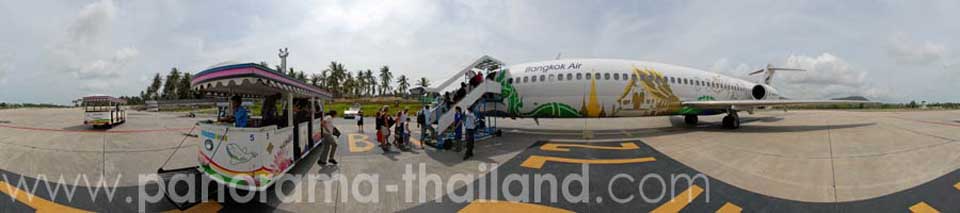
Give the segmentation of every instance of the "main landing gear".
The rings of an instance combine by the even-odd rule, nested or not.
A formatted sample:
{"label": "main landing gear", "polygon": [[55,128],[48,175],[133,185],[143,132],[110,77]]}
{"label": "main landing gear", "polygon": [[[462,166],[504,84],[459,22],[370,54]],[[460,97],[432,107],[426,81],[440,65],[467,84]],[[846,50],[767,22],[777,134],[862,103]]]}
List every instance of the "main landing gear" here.
{"label": "main landing gear", "polygon": [[685,125],[686,124],[690,126],[696,126],[698,122],[698,116],[696,115],[685,115],[684,118]]}
{"label": "main landing gear", "polygon": [[735,129],[739,128],[741,123],[740,119],[736,111],[734,110],[729,110],[727,115],[723,117],[722,121],[722,125],[724,128]]}

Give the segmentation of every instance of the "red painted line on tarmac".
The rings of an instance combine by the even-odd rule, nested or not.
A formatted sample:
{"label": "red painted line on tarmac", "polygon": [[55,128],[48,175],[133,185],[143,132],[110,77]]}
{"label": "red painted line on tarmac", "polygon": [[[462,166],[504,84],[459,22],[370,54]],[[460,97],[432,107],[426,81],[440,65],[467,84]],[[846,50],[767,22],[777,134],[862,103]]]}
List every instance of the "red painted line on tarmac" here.
{"label": "red painted line on tarmac", "polygon": [[6,125],[0,125],[0,128],[5,128],[25,130],[40,131],[66,132],[81,133],[92,133],[115,134],[143,133],[158,132],[181,131],[186,131],[191,129],[189,128],[178,128],[156,129],[132,130],[71,130],[55,129],[47,128],[29,127]]}
{"label": "red painted line on tarmac", "polygon": [[947,126],[960,127],[960,124],[954,123],[945,122],[935,121],[922,120],[912,119],[897,117],[892,117],[898,119],[912,121],[925,123],[932,124],[942,125]]}

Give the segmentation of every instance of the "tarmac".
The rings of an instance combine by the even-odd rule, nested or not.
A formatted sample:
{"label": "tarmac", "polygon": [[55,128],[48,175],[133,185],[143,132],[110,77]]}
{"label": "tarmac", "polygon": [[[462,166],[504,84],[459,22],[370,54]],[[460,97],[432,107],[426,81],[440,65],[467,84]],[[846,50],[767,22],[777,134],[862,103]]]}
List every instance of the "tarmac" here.
{"label": "tarmac", "polygon": [[[206,202],[191,206],[189,210],[220,211],[236,210],[309,212],[324,211],[338,212],[453,211],[533,210],[602,211],[673,210],[696,211],[870,211],[912,211],[930,209],[948,212],[960,210],[960,124],[960,111],[871,112],[798,110],[740,114],[744,122],[740,129],[731,130],[720,127],[720,116],[702,116],[698,127],[684,127],[680,118],[660,117],[583,119],[496,119],[496,124],[503,129],[503,136],[477,142],[476,157],[462,161],[462,153],[429,147],[385,153],[373,146],[372,120],[367,118],[366,133],[358,132],[353,121],[337,119],[336,124],[347,134],[340,139],[338,166],[317,166],[313,155],[300,162],[291,174],[346,177],[335,181],[325,180],[314,186],[302,179],[275,189],[299,198],[315,193],[315,200],[287,200],[267,195],[266,202]],[[146,202],[145,207],[137,205],[156,184],[142,182],[143,176],[154,174],[167,158],[171,159],[164,169],[196,166],[198,140],[190,136],[194,123],[210,117],[186,118],[184,113],[128,112],[128,122],[106,130],[83,127],[80,109],[13,109],[0,112],[0,212],[47,209],[93,211],[113,211],[122,210],[157,211],[176,210],[169,202]],[[589,165],[589,181],[571,185],[571,194],[578,194],[588,187],[586,202],[548,201],[513,195],[526,191],[546,197],[553,195],[521,184],[495,188],[489,184],[519,176],[583,174],[583,165]],[[68,198],[64,192],[50,192],[49,182],[60,182],[79,187],[80,191],[96,188],[100,179],[117,189],[113,199],[101,194]],[[704,176],[679,187],[645,187],[644,177],[653,174],[668,178],[677,175]],[[421,173],[436,175],[440,183],[425,180]],[[411,185],[403,174],[417,174]],[[73,181],[81,175],[92,181]],[[39,199],[24,199],[29,194]],[[693,199],[678,199],[682,194]],[[67,181],[55,181],[63,175]]]}

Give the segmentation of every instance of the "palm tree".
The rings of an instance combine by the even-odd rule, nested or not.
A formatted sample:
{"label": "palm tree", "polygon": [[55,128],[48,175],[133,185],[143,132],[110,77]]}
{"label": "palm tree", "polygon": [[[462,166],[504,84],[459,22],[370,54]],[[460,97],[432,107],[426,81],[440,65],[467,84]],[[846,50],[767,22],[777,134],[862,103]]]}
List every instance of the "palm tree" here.
{"label": "palm tree", "polygon": [[424,88],[428,88],[430,84],[429,80],[426,77],[422,77],[417,84],[419,86]]}
{"label": "palm tree", "polygon": [[345,73],[342,85],[342,90],[343,96],[351,96],[353,95],[353,91],[356,86],[356,82],[354,78],[350,72],[345,72]]}
{"label": "palm tree", "polygon": [[380,95],[383,95],[391,90],[391,88],[390,83],[393,77],[393,75],[390,71],[388,66],[384,66],[380,68],[380,75],[379,73],[381,83],[380,88]]}
{"label": "palm tree", "polygon": [[[315,73],[314,73],[310,75],[310,83],[314,86],[321,87],[322,89],[322,83],[325,77],[325,74]],[[320,72],[323,73],[325,72]]]}
{"label": "palm tree", "polygon": [[343,65],[336,62],[332,61],[326,71],[329,71],[327,78],[326,77],[327,82],[326,87],[333,92],[335,96],[338,96],[345,91],[341,88],[341,82],[345,79],[346,75],[346,70]]}
{"label": "palm tree", "polygon": [[365,76],[365,74],[363,70],[358,70],[354,78],[354,80],[356,84],[354,90],[354,94],[358,96],[364,96],[364,91],[366,90],[368,82]]}
{"label": "palm tree", "polygon": [[410,85],[408,81],[409,80],[405,75],[401,75],[398,79],[397,81],[398,85],[398,95],[403,96],[406,92]]}
{"label": "palm tree", "polygon": [[368,83],[369,89],[368,87],[367,92],[369,96],[373,96],[376,92],[377,84],[377,80],[375,76],[373,75],[372,70],[368,69],[367,69],[365,73],[366,79]]}

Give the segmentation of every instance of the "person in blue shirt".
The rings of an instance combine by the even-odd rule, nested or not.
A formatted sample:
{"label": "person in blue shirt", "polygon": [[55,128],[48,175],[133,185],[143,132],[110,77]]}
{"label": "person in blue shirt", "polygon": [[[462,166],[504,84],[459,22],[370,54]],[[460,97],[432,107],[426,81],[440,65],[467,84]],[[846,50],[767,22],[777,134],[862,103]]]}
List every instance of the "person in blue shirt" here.
{"label": "person in blue shirt", "polygon": [[249,119],[248,112],[246,108],[242,106],[242,98],[239,96],[232,96],[231,99],[231,105],[234,109],[233,118],[235,127],[240,127],[242,128],[247,127],[248,119]]}
{"label": "person in blue shirt", "polygon": [[463,115],[461,107],[457,106],[455,108],[455,119],[454,123],[455,127],[455,138],[456,142],[455,147],[455,151],[457,152],[461,151],[462,147],[462,143],[461,142],[462,138],[463,120]]}

